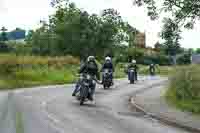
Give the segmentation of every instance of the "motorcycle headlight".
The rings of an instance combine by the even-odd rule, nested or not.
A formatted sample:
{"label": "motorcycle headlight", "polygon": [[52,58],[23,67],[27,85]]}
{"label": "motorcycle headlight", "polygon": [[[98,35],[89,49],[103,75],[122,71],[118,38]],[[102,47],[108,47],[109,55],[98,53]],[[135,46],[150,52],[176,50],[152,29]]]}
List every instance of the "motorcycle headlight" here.
{"label": "motorcycle headlight", "polygon": [[104,69],[106,70],[103,72],[108,73],[108,69]]}
{"label": "motorcycle headlight", "polygon": [[89,83],[88,82],[84,82],[85,87],[86,86],[89,86]]}
{"label": "motorcycle headlight", "polygon": [[78,77],[81,79],[79,80],[83,80],[83,76]]}
{"label": "motorcycle headlight", "polygon": [[92,79],[91,78],[90,74],[89,76],[88,74],[86,78],[88,79],[86,80],[88,80]]}

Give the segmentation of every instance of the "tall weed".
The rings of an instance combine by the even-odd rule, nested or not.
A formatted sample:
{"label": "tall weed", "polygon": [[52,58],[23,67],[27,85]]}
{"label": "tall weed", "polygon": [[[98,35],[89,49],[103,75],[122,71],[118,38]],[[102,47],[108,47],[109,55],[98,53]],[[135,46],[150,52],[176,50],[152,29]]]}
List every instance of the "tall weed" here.
{"label": "tall weed", "polygon": [[170,78],[170,83],[169,88],[166,94],[166,98],[167,98],[169,102],[175,105],[179,108],[183,110],[189,111],[195,113],[200,113],[200,72],[200,66],[198,65],[193,65],[189,66],[177,67],[173,72],[171,77]]}

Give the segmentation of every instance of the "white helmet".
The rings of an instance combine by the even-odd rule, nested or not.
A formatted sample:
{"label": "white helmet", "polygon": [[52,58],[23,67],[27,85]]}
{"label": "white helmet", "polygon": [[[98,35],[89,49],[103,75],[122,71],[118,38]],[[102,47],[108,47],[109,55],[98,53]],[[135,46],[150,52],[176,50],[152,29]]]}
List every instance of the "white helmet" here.
{"label": "white helmet", "polygon": [[110,57],[106,57],[105,60],[106,61],[111,61],[111,58]]}
{"label": "white helmet", "polygon": [[95,57],[93,56],[89,56],[87,59],[88,62],[96,60],[95,59]]}
{"label": "white helmet", "polygon": [[135,64],[136,64],[136,60],[132,60],[132,63]]}

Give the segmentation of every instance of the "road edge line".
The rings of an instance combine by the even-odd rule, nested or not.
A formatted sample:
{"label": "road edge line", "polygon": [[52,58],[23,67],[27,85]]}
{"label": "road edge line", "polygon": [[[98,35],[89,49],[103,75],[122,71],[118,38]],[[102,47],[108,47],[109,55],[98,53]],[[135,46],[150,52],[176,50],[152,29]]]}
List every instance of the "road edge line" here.
{"label": "road edge line", "polygon": [[158,114],[149,112],[144,109],[144,108],[137,104],[135,100],[134,101],[134,96],[132,96],[129,101],[132,107],[137,109],[139,111],[152,118],[160,121],[168,125],[176,127],[187,130],[188,131],[198,133],[200,132],[200,130],[196,128],[194,128],[190,126],[188,126],[184,124],[182,124],[176,121],[166,117],[159,115]]}

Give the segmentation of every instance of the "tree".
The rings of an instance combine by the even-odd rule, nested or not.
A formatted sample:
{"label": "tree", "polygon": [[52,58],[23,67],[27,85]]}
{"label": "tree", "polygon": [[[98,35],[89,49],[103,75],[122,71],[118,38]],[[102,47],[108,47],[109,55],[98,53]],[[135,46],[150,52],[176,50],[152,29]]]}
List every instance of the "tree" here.
{"label": "tree", "polygon": [[176,64],[176,55],[180,49],[180,44],[179,42],[181,38],[180,33],[182,31],[180,31],[178,26],[169,18],[166,18],[164,19],[165,23],[162,30],[161,37],[166,40],[165,41],[163,44],[164,44],[166,49],[166,53],[172,58],[173,62],[173,64]]}
{"label": "tree", "polygon": [[197,48],[196,51],[197,54],[200,54],[200,48]]}
{"label": "tree", "polygon": [[[184,26],[186,28],[193,28],[193,26],[195,23],[200,17],[200,5],[199,0],[162,0],[162,2],[157,0],[134,0],[134,4],[139,6],[146,5],[148,10],[148,14],[151,18],[153,20],[157,19],[162,12],[168,13],[171,14],[173,22],[180,26]],[[158,6],[159,5],[161,6]]]}
{"label": "tree", "polygon": [[1,39],[0,40],[4,42],[8,40],[7,33],[6,34],[7,29],[4,27],[2,27],[1,31],[2,31],[1,35]]}
{"label": "tree", "polygon": [[33,39],[34,30],[33,32],[33,30],[29,30],[27,36],[25,37],[25,41],[30,44]]}
{"label": "tree", "polygon": [[163,43],[166,47],[166,51],[168,55],[173,56],[175,56],[180,48],[180,44],[179,42],[181,38],[180,36],[180,32],[181,32],[178,27],[171,19],[167,18],[164,19],[164,20],[166,23],[164,25],[161,36],[164,40],[165,38],[165,42]]}
{"label": "tree", "polygon": [[154,46],[154,49],[159,52],[163,51],[164,47],[161,43],[157,42],[156,43]]}
{"label": "tree", "polygon": [[2,30],[0,37],[0,52],[7,52],[11,51],[11,49],[6,43],[7,40],[8,42],[7,32],[6,34],[7,29],[4,27],[2,27],[1,32]]}
{"label": "tree", "polygon": [[[126,34],[128,30],[126,23],[122,19],[118,12],[113,9],[106,9],[102,11],[100,15],[94,14],[89,14],[87,11],[81,10],[73,3],[72,3],[67,0],[53,0],[52,4],[55,9],[55,14],[51,15],[48,23],[42,23],[41,27],[32,33],[28,34],[27,41],[31,42],[34,53],[44,55],[48,54],[59,55],[65,55],[69,54],[74,56],[78,56],[83,59],[89,55],[93,55],[98,57],[102,57],[106,55],[106,54],[115,55],[121,42],[126,41]],[[129,26],[130,28],[134,29],[133,27]]]}
{"label": "tree", "polygon": [[[164,26],[162,32],[165,32],[161,34],[166,34],[161,38],[165,39],[167,43],[175,45],[179,45],[178,41],[180,36],[177,35],[181,33],[180,29],[183,27],[190,29],[192,29],[193,28],[195,23],[200,19],[200,5],[199,0],[162,0],[162,2],[158,0],[134,0],[134,4],[138,6],[143,6],[143,5],[147,6],[148,12],[148,16],[153,20],[157,19],[162,12],[167,13],[169,17],[164,19]],[[170,29],[171,36],[175,36],[173,40],[168,40],[171,39],[167,36],[168,32],[166,29],[166,25],[171,25],[173,28]],[[173,41],[176,40],[175,38],[177,38],[178,39],[177,41]]]}

